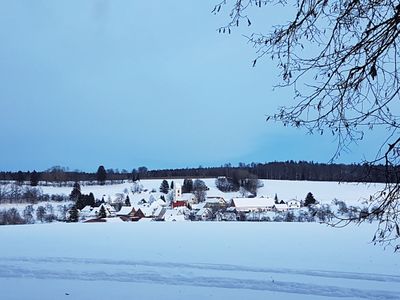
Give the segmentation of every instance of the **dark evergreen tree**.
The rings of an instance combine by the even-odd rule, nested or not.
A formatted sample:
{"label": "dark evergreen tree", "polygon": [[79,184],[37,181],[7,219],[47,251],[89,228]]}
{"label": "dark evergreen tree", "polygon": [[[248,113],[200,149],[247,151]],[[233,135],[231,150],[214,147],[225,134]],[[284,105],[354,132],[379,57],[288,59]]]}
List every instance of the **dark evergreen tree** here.
{"label": "dark evergreen tree", "polygon": [[30,185],[33,186],[37,186],[39,182],[39,175],[34,169],[33,171],[30,175]]}
{"label": "dark evergreen tree", "polygon": [[130,200],[129,195],[127,195],[125,201],[125,206],[131,206],[131,204]]}
{"label": "dark evergreen tree", "polygon": [[95,199],[93,193],[88,194],[90,195],[82,194],[77,198],[76,205],[77,209],[81,210],[82,209],[86,206],[88,206],[95,207],[96,205]]}
{"label": "dark evergreen tree", "polygon": [[107,173],[104,167],[104,165],[103,167],[102,165],[98,167],[98,169],[96,173],[96,178],[97,180],[100,185],[104,185],[107,178]]}
{"label": "dark evergreen tree", "polygon": [[182,193],[191,193],[193,190],[193,183],[192,179],[184,179],[182,187]]}
{"label": "dark evergreen tree", "polygon": [[69,211],[68,223],[69,222],[78,222],[79,218],[79,212],[76,206],[74,205]]}
{"label": "dark evergreen tree", "polygon": [[96,206],[95,205],[95,198],[93,193],[91,193],[93,192],[89,193],[87,200],[87,205],[91,206],[92,207]]}
{"label": "dark evergreen tree", "polygon": [[160,186],[160,192],[165,193],[163,194],[167,194],[169,190],[169,185],[167,180],[163,180]]}
{"label": "dark evergreen tree", "polygon": [[306,206],[306,207],[317,203],[317,202],[312,193],[310,192],[309,192],[306,197],[304,202],[304,206]]}
{"label": "dark evergreen tree", "polygon": [[174,181],[171,181],[170,188],[172,191],[174,188]]}
{"label": "dark evergreen tree", "polygon": [[81,195],[81,187],[79,183],[77,182],[75,182],[73,186],[73,188],[71,192],[69,198],[70,196],[70,200],[76,201]]}
{"label": "dark evergreen tree", "polygon": [[99,212],[99,217],[101,218],[105,218],[107,217],[105,207],[104,209],[104,205],[101,205]]}
{"label": "dark evergreen tree", "polygon": [[25,175],[22,171],[18,171],[17,174],[16,179],[17,183],[21,185],[22,184],[24,183],[25,179]]}
{"label": "dark evergreen tree", "polygon": [[278,204],[279,202],[279,200],[277,195],[275,192],[274,200],[275,204]]}

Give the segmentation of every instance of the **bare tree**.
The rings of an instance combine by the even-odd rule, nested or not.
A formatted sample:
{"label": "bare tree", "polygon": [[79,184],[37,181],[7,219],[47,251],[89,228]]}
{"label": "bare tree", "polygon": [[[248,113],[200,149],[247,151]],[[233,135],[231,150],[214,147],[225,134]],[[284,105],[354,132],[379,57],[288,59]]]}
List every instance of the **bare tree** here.
{"label": "bare tree", "polygon": [[36,210],[36,216],[37,220],[40,220],[38,221],[43,222],[45,218],[47,212],[45,207],[43,206],[39,206]]}
{"label": "bare tree", "polygon": [[[298,0],[291,20],[285,24],[273,26],[269,32],[249,34],[246,39],[256,48],[256,57],[252,63],[253,67],[260,59],[268,57],[277,62],[282,81],[279,86],[292,87],[294,91],[294,104],[279,108],[275,114],[267,116],[267,120],[276,120],[286,126],[302,127],[312,133],[333,135],[337,142],[337,148],[332,159],[338,158],[340,154],[354,143],[365,138],[368,131],[381,127],[385,129],[381,145],[376,148],[376,157],[371,161],[365,162],[372,168],[382,163],[385,167],[386,185],[384,189],[371,197],[369,214],[363,213],[348,221],[362,222],[373,216],[379,220],[379,227],[373,241],[384,243],[394,243],[395,249],[400,250],[399,238],[400,234],[400,171],[399,167],[400,155],[400,113],[398,109],[400,94],[399,60],[400,6],[397,2],[386,0],[381,1],[365,0]],[[282,6],[282,15],[287,15],[289,3],[283,0],[224,0],[215,6],[213,12],[218,14],[227,8],[230,14],[228,24],[218,29],[221,33],[230,33],[241,24],[251,25],[251,8],[258,7]]]}
{"label": "bare tree", "polygon": [[207,192],[208,188],[203,180],[197,179],[193,182],[193,193],[195,197],[197,202],[203,202],[206,200]]}
{"label": "bare tree", "polygon": [[34,209],[32,205],[27,205],[29,206],[26,206],[23,212],[23,218],[24,218],[26,223],[29,224],[35,223],[34,222],[33,214],[34,210]]}

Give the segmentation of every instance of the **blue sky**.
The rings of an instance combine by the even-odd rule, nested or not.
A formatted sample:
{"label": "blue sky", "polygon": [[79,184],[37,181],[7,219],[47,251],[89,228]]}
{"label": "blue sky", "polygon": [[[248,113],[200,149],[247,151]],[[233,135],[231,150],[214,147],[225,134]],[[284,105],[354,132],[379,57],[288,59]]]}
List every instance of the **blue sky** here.
{"label": "blue sky", "polygon": [[[98,165],[103,164],[107,168],[131,169],[142,165],[152,168],[174,168],[192,166],[216,166],[229,162],[263,162],[277,160],[308,160],[327,162],[335,152],[335,141],[330,137],[310,136],[304,131],[265,122],[265,115],[274,113],[279,105],[290,102],[293,94],[286,90],[273,90],[273,85],[278,83],[278,73],[273,63],[265,60],[252,69],[251,62],[255,55],[254,50],[241,35],[247,28],[229,35],[218,34],[216,29],[228,22],[227,15],[211,15],[214,1],[174,1],[48,0],[8,0],[0,3],[0,104],[1,170],[43,170],[55,165],[90,171],[96,170]],[[272,22],[284,21],[287,17],[270,10],[267,18],[257,10],[255,17],[266,21],[256,23],[251,29],[267,31]],[[362,144],[343,156],[340,161],[357,163],[374,143],[373,139],[367,144]]]}

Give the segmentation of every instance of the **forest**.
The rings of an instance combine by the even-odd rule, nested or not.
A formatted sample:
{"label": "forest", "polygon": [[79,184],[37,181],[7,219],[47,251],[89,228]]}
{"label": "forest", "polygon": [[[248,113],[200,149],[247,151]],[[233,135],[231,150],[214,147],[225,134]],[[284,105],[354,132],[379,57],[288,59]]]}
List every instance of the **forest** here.
{"label": "forest", "polygon": [[[144,166],[132,169],[132,171],[113,169],[106,169],[100,165],[96,172],[87,172],[76,170],[72,171],[67,168],[56,166],[44,171],[20,171],[16,172],[6,171],[0,172],[0,181],[30,182],[31,186],[35,186],[39,184],[45,184],[48,182],[61,184],[71,182],[83,181],[103,184],[108,183],[113,183],[125,180],[131,180],[169,178],[215,178],[221,176],[229,178],[253,178],[279,180],[335,181],[340,182],[395,182],[398,171],[394,166],[390,173],[387,172],[387,166],[382,165],[360,164],[331,164],[300,161],[287,161],[283,162],[253,163],[248,164],[244,163],[239,163],[236,167],[229,163],[218,167],[204,167],[200,166],[195,168],[161,169],[150,170]],[[392,178],[388,178],[388,174],[391,174]]]}

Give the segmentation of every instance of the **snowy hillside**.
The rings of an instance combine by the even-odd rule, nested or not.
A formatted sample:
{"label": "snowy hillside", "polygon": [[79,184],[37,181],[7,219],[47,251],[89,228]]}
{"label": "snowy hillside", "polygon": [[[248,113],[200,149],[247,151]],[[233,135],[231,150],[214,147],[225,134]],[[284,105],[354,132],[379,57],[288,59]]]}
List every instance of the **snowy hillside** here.
{"label": "snowy hillside", "polygon": [[99,300],[124,299],[265,299],[400,299],[400,256],[368,243],[375,226],[350,226],[343,229],[335,229],[315,223],[178,223],[138,223],[90,224],[61,224],[4,226],[0,227],[0,266],[1,298],[9,300],[24,299],[39,300],[68,299],[95,299]]}
{"label": "snowy hillside", "polygon": [[[345,183],[328,182],[306,181],[263,180],[261,180],[264,186],[258,189],[258,196],[273,197],[276,193],[280,200],[289,200],[294,199],[303,200],[308,192],[312,192],[317,200],[323,203],[330,203],[334,198],[344,201],[350,205],[356,204],[369,198],[370,195],[378,191],[384,185],[371,183],[369,184]],[[133,194],[131,190],[132,182],[126,182],[122,184],[109,185],[81,186],[81,192],[87,194],[92,192],[97,199],[103,198],[106,200],[109,198],[114,199],[118,193],[127,193],[133,202],[139,201],[153,190],[156,191],[155,196],[160,195],[159,190],[162,180],[141,180],[140,183],[147,192]],[[215,185],[215,179],[208,179],[203,179],[209,189],[207,196],[221,196],[228,200],[239,196],[239,192],[225,193],[218,190]],[[41,188],[45,194],[60,194],[69,195],[72,189],[71,187],[57,187],[43,186]],[[173,179],[168,182],[174,181],[174,183],[182,185],[184,179]]]}
{"label": "snowy hillside", "polygon": [[[136,212],[140,207],[143,213],[138,213],[134,216],[132,210],[125,209],[125,220],[134,218],[149,217],[165,220],[169,219],[196,220],[244,220],[305,221],[313,221],[313,217],[308,216],[299,210],[292,215],[269,213],[264,214],[240,216],[226,211],[227,207],[231,205],[231,200],[243,196],[242,191],[232,192],[222,192],[217,188],[215,179],[208,178],[203,180],[208,189],[206,193],[207,201],[214,199],[221,198],[224,204],[222,210],[216,203],[197,206],[195,204],[189,207],[191,211],[184,211],[178,212],[173,210],[163,211],[161,207],[174,208],[171,201],[178,199],[174,190],[167,188],[173,182],[175,187],[183,185],[183,179],[168,180],[166,195],[160,192],[161,180],[146,180],[108,185],[86,185],[83,181],[80,186],[80,194],[85,195],[92,194],[93,203],[86,209],[79,212],[80,222],[98,217],[100,209],[94,210],[93,206],[99,207],[101,203],[108,203],[107,211],[107,216],[115,216],[129,198],[129,204],[134,206]],[[11,197],[14,190],[19,190],[22,197],[32,191],[39,195],[36,201],[21,201],[16,197],[0,202],[0,224],[12,224],[63,221],[67,220],[69,212],[75,201],[70,201],[69,196],[72,190],[71,183],[67,186],[56,186],[46,185],[35,188],[7,183],[9,184],[0,186],[0,191],[8,191]],[[331,204],[334,199],[344,201],[348,206],[365,207],[364,201],[371,195],[383,188],[382,184],[365,184],[326,182],[296,181],[262,180],[256,197],[272,199],[276,197],[281,201],[299,200],[303,201],[306,195],[311,192],[320,204]],[[329,214],[330,209],[336,210],[336,208],[326,206],[322,215]],[[189,199],[193,199],[193,194],[184,194],[180,199]],[[288,209],[285,203],[282,208],[277,207],[273,209]],[[78,210],[82,210],[88,204],[84,204]],[[175,216],[181,213],[185,214],[179,217]],[[154,203],[159,200],[165,203]],[[250,199],[242,199],[249,203]],[[183,205],[177,201],[176,205]],[[184,205],[189,206],[186,201]],[[265,210],[271,210],[271,207]]]}

